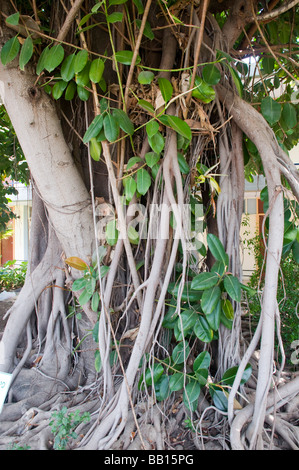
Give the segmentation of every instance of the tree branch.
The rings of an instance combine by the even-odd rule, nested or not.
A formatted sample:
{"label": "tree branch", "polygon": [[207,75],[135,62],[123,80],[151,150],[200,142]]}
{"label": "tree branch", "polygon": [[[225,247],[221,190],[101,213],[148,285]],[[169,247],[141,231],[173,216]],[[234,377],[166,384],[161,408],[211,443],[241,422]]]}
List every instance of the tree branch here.
{"label": "tree branch", "polygon": [[84,0],[76,0],[73,5],[67,16],[65,21],[57,37],[57,41],[59,41],[60,42],[64,40],[81,6]]}
{"label": "tree branch", "polygon": [[[299,4],[299,0],[293,0],[285,4],[274,10],[257,16],[257,21],[262,22],[272,20],[276,18],[287,11],[291,9],[298,4]],[[255,19],[253,15],[252,20],[253,22]]]}

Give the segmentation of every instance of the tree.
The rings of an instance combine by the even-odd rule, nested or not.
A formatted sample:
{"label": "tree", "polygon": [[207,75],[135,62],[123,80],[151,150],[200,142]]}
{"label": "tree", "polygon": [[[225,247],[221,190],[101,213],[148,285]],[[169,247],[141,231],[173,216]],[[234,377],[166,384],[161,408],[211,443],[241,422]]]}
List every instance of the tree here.
{"label": "tree", "polygon": [[[117,0],[94,2],[79,0],[67,2],[17,2],[13,11],[9,2],[2,1],[3,31],[0,72],[1,96],[29,166],[34,192],[31,237],[31,257],[25,285],[11,310],[0,345],[1,371],[13,373],[12,393],[15,401],[4,409],[5,421],[22,419],[23,408],[40,407],[32,435],[25,434],[29,444],[39,446],[53,407],[60,403],[92,412],[94,418],[85,428],[85,437],[77,439],[77,447],[85,449],[109,449],[113,446],[129,447],[128,432],[138,431],[134,445],[149,448],[151,438],[158,449],[163,447],[160,406],[170,409],[174,392],[183,392],[181,406],[189,416],[192,429],[197,425],[197,443],[202,418],[208,413],[228,415],[231,448],[261,448],[265,422],[272,424],[269,409],[275,402],[277,410],[298,393],[298,377],[279,387],[280,374],[273,374],[275,325],[279,325],[279,311],[276,298],[278,273],[286,229],[292,228],[292,237],[283,248],[298,253],[296,217],[285,226],[284,196],[291,194],[299,200],[299,175],[286,152],[299,141],[296,101],[298,39],[298,1],[243,2],[237,1],[166,2]],[[244,178],[262,170],[266,176],[268,209],[265,218],[266,260],[260,321],[250,343],[245,345],[242,333],[241,293],[249,290],[242,282],[239,237],[244,195]],[[246,405],[244,386],[252,373],[257,373],[253,404]],[[207,231],[208,254],[196,237],[202,210]],[[244,58],[252,57],[260,73],[255,80]],[[293,424],[280,420],[275,427],[284,437]],[[252,357],[258,347],[260,351],[257,372]],[[276,100],[272,91],[283,86],[283,94]],[[142,420],[141,414],[153,419],[151,426]],[[298,440],[286,438],[292,447],[298,447]],[[294,214],[298,209],[295,202],[288,202]]]}

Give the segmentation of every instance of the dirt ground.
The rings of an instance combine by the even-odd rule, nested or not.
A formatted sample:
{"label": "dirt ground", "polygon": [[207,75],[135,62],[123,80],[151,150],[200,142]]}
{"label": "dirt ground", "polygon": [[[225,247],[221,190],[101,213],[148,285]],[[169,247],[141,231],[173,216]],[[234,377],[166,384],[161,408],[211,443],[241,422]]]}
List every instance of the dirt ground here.
{"label": "dirt ground", "polygon": [[0,339],[1,339],[7,319],[4,320],[4,317],[7,311],[9,310],[13,303],[13,301],[0,301]]}

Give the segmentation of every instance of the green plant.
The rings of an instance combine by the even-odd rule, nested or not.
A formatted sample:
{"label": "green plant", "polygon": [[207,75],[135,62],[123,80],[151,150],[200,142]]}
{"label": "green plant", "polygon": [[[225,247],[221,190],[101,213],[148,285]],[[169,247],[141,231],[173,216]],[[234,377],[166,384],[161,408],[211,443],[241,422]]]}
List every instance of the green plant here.
{"label": "green plant", "polygon": [[27,262],[22,262],[18,264],[15,259],[7,262],[0,268],[0,290],[11,290],[18,289],[22,287],[24,283],[27,270]]}
{"label": "green plant", "polygon": [[[207,350],[201,351],[198,355],[194,356],[194,347],[210,343],[218,337],[218,330],[221,324],[225,327],[231,329],[233,324],[234,312],[233,302],[241,302],[241,290],[249,289],[228,271],[228,257],[220,241],[216,236],[209,234],[207,238],[209,248],[216,260],[210,272],[195,273],[189,269],[189,278],[184,285],[182,292],[179,295],[179,280],[170,284],[168,290],[172,297],[168,303],[168,308],[163,321],[163,327],[171,331],[171,336],[174,336],[176,343],[170,356],[163,360],[150,356],[146,358],[152,365],[147,367],[139,382],[139,387],[153,386],[157,401],[165,400],[172,392],[183,390],[183,400],[185,405],[189,410],[193,411],[197,408],[199,395],[203,386],[207,388],[215,406],[222,411],[227,411],[228,393],[236,375],[238,367],[232,367],[225,372],[219,381],[213,383],[210,372],[211,356]],[[247,365],[242,378],[241,384],[245,383],[251,375],[251,366]],[[180,299],[180,312],[176,305]]]}
{"label": "green plant", "polygon": [[77,426],[81,423],[86,423],[90,421],[90,414],[87,412],[80,414],[79,410],[72,412],[68,412],[67,407],[63,407],[60,411],[54,411],[52,414],[52,419],[49,424],[52,432],[54,436],[54,442],[53,446],[54,450],[66,450],[68,443],[71,438],[76,439],[78,436],[75,430]]}

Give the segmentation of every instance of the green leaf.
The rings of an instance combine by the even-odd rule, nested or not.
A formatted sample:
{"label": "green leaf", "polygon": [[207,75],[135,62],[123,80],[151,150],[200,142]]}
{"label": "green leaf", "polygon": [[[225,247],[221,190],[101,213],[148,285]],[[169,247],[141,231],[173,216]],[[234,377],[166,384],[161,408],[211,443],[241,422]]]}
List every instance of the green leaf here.
{"label": "green leaf", "polygon": [[138,101],[138,105],[150,113],[154,113],[155,111],[153,105],[149,102],[145,100],[141,99],[139,100]]}
{"label": "green leaf", "polygon": [[134,229],[133,225],[129,225],[127,231],[128,238],[130,242],[131,243],[136,245],[138,244],[140,239],[139,240],[139,235],[135,228]]}
{"label": "green leaf", "polygon": [[217,261],[221,261],[227,267],[229,263],[229,259],[219,238],[212,234],[208,234],[207,236],[207,240],[208,246],[213,256]]}
{"label": "green leaf", "polygon": [[171,391],[177,391],[181,390],[184,386],[184,375],[181,373],[174,373],[170,378],[169,382],[169,386]]}
{"label": "green leaf", "polygon": [[151,120],[146,125],[146,131],[149,138],[152,138],[159,130],[159,123],[157,121]]}
{"label": "green leaf", "polygon": [[106,115],[103,122],[104,127],[104,131],[106,139],[110,142],[112,142],[116,140],[118,136],[119,130],[119,126],[117,121],[114,116],[110,114],[106,114]]}
{"label": "green leaf", "polygon": [[203,272],[194,277],[194,278],[191,283],[191,288],[197,290],[204,290],[209,289],[214,286],[218,283],[219,279],[218,275],[216,273],[208,272]]}
{"label": "green leaf", "polygon": [[209,390],[212,398],[216,407],[221,411],[226,412],[228,407],[228,401],[227,397],[223,391],[222,388],[214,384],[210,384],[209,386]]}
{"label": "green leaf", "polygon": [[90,80],[94,83],[98,83],[101,81],[104,70],[105,65],[103,60],[99,58],[94,60],[91,63],[89,71],[89,76]]}
{"label": "green leaf", "polygon": [[25,66],[29,61],[31,58],[33,54],[33,42],[31,37],[29,35],[25,40],[22,46],[19,61],[19,65],[21,70],[24,70]]}
{"label": "green leaf", "polygon": [[100,373],[99,372],[101,371],[102,365],[101,357],[100,352],[101,351],[97,350],[95,352],[95,362],[94,364],[96,372]]}
{"label": "green leaf", "polygon": [[176,364],[181,364],[185,362],[183,361],[186,361],[190,352],[190,348],[188,344],[184,341],[178,343],[174,349],[171,357],[175,365]]}
{"label": "green leaf", "polygon": [[281,104],[279,103],[269,96],[263,99],[262,98],[261,107],[261,111],[263,116],[267,121],[270,125],[272,125],[279,121],[281,114]]}
{"label": "green leaf", "polygon": [[[148,38],[148,39],[153,40],[155,37],[150,24],[147,20],[143,31],[143,35]],[[136,24],[139,29],[140,29],[141,25],[141,21],[140,19],[136,19]]]}
{"label": "green leaf", "polygon": [[210,85],[215,85],[220,82],[221,77],[221,73],[219,69],[213,64],[209,64],[205,66],[202,71],[202,75],[205,82]]}
{"label": "green leaf", "polygon": [[224,287],[226,291],[232,299],[238,302],[242,301],[241,300],[241,286],[239,281],[235,276],[231,275],[227,275],[224,279]]}
{"label": "green leaf", "polygon": [[154,73],[150,71],[143,71],[139,73],[138,78],[138,82],[141,84],[145,85],[149,84],[153,81],[154,77]]}
{"label": "green leaf", "polygon": [[202,309],[205,314],[211,314],[216,307],[220,299],[221,295],[221,290],[219,286],[216,285],[211,288],[204,291],[202,297],[201,301],[201,305]]}
{"label": "green leaf", "polygon": [[147,368],[145,372],[145,380],[146,384],[150,386],[151,385],[154,383],[158,382],[158,381],[162,375],[163,375],[164,371],[162,364],[154,364],[153,368]]}
{"label": "green leaf", "polygon": [[297,119],[296,108],[290,103],[285,103],[283,106],[282,113],[282,117],[288,128],[289,129],[290,129],[294,128],[297,124]]}
{"label": "green leaf", "polygon": [[230,72],[234,82],[237,90],[240,97],[242,97],[243,93],[243,85],[241,81],[240,77],[237,71],[232,67],[227,64],[226,65]]}
{"label": "green leaf", "polygon": [[84,289],[80,296],[79,297],[78,301],[81,306],[86,305],[84,304],[88,303],[92,296],[92,293],[85,289]]}
{"label": "green leaf", "polygon": [[96,290],[93,295],[91,301],[91,307],[94,312],[96,312],[98,311],[99,303],[100,299],[99,294]]}
{"label": "green leaf", "polygon": [[183,154],[179,152],[177,154],[178,162],[181,173],[185,174],[189,174],[190,170],[190,168]]}
{"label": "green leaf", "polygon": [[[238,366],[234,366],[226,371],[223,375],[221,381],[220,380],[221,385],[225,385],[232,386],[238,371]],[[251,375],[252,371],[252,366],[248,363],[243,373],[242,378],[240,384],[242,385],[248,381]]]}
{"label": "green leaf", "polygon": [[94,137],[90,139],[90,154],[93,160],[95,161],[99,161],[102,151],[102,147],[101,142],[100,142]]}
{"label": "green leaf", "polygon": [[197,337],[203,342],[208,343],[212,341],[214,333],[210,326],[205,318],[200,316],[197,321],[194,327],[194,332]]}
{"label": "green leaf", "polygon": [[170,381],[169,376],[165,375],[163,376],[162,376],[157,384],[155,382],[155,392],[157,401],[162,401],[166,399],[169,395],[170,394],[169,381]]}
{"label": "green leaf", "polygon": [[142,161],[143,160],[139,157],[131,157],[128,162],[126,166],[126,170],[128,170],[134,167],[134,164],[135,166],[137,162],[138,163]]}
{"label": "green leaf", "polygon": [[116,227],[117,223],[115,219],[108,222],[106,228],[106,238],[107,242],[110,246],[114,246],[116,243],[118,239],[118,231]]}
{"label": "green leaf", "polygon": [[57,82],[56,82],[52,89],[52,95],[55,100],[56,100],[60,99],[68,84],[65,81],[61,80]]}
{"label": "green leaf", "polygon": [[77,88],[77,86],[75,82],[73,81],[69,82],[69,83],[65,92],[65,100],[70,101],[74,98]]}
{"label": "green leaf", "polygon": [[76,55],[74,60],[74,64],[73,65],[75,74],[77,74],[81,72],[85,67],[87,63],[88,59],[88,52],[85,50],[80,50]]}
{"label": "green leaf", "polygon": [[126,133],[130,135],[133,135],[134,131],[134,126],[132,122],[128,116],[123,110],[119,109],[114,109],[113,111],[113,115],[117,121],[120,128]]}
{"label": "green leaf", "polygon": [[145,160],[148,166],[151,168],[158,163],[160,159],[160,155],[154,152],[149,152],[145,154]]}
{"label": "green leaf", "polygon": [[197,401],[200,394],[201,388],[200,384],[195,380],[191,380],[191,382],[187,384],[184,391],[183,396],[184,403],[187,408],[192,410],[196,409],[197,405]]}
{"label": "green leaf", "polygon": [[78,74],[77,72],[75,79],[78,86],[84,87],[89,86],[89,88],[91,87],[90,84],[89,74],[90,66],[91,65],[90,62],[87,62],[87,63],[83,70],[81,70]]}
{"label": "green leaf", "polygon": [[198,314],[192,310],[185,310],[178,316],[177,323],[177,327],[179,332],[183,334],[184,337],[193,327],[198,318]]}
{"label": "green leaf", "polygon": [[173,93],[173,87],[170,81],[165,78],[160,77],[159,79],[158,77],[158,82],[159,88],[161,92],[163,98],[166,104],[171,98]]}
{"label": "green leaf", "polygon": [[137,190],[141,195],[145,195],[150,187],[151,185],[151,178],[148,172],[143,168],[142,168],[137,171]]}
{"label": "green leaf", "polygon": [[85,143],[89,142],[92,138],[97,137],[97,136],[100,132],[103,126],[103,116],[101,115],[97,115],[93,120],[86,131],[83,138],[83,143]]}
{"label": "green leaf", "polygon": [[198,381],[201,386],[205,386],[206,385],[209,373],[208,369],[198,369],[195,373],[197,381]]}
{"label": "green leaf", "polygon": [[75,58],[75,54],[71,54],[65,58],[62,64],[61,71],[61,76],[63,80],[68,82],[73,79],[75,75],[74,66]]}
{"label": "green leaf", "polygon": [[1,61],[4,66],[6,65],[15,59],[19,52],[20,48],[20,44],[17,36],[16,36],[12,38],[7,42],[6,42],[2,48],[1,53]]}
{"label": "green leaf", "polygon": [[56,69],[59,65],[60,65],[64,58],[64,50],[61,44],[55,44],[49,51],[45,58],[44,67],[49,73]]}
{"label": "green leaf", "polygon": [[233,320],[234,318],[234,310],[232,304],[229,299],[222,299],[221,301],[221,305],[222,311],[225,316],[228,320]]}
{"label": "green leaf", "polygon": [[165,144],[165,140],[161,133],[159,132],[158,132],[155,134],[150,138],[148,138],[149,144],[152,149],[154,152],[159,154],[163,151]]}
{"label": "green leaf", "polygon": [[[129,65],[132,63],[133,55],[133,51],[125,50],[121,51],[119,51],[115,53],[115,57],[116,61],[125,65]],[[140,63],[141,59],[138,55],[136,62],[136,64]]]}
{"label": "green leaf", "polygon": [[109,4],[110,6],[113,5],[118,5],[123,4],[127,2],[127,0],[109,0]]}
{"label": "green leaf", "polygon": [[275,63],[275,59],[272,57],[263,57],[262,60],[262,65],[263,71],[267,74],[272,74],[273,70],[274,72]]}
{"label": "green leaf", "polygon": [[213,331],[217,331],[219,328],[221,320],[222,306],[222,302],[219,298],[219,300],[212,312],[210,314],[206,314],[206,319],[209,325],[212,329]]}
{"label": "green leaf", "polygon": [[15,26],[19,24],[20,14],[21,13],[17,12],[7,17],[6,20],[5,20],[7,24]]}
{"label": "green leaf", "polygon": [[167,126],[171,127],[173,130],[188,140],[191,140],[192,136],[192,133],[190,128],[188,124],[177,116],[166,115],[162,115],[160,118],[161,122]]}
{"label": "green leaf", "polygon": [[197,76],[195,79],[195,87],[196,87],[192,92],[192,96],[193,96],[201,101],[205,103],[209,103],[215,99],[216,94],[214,89],[199,77]]}
{"label": "green leaf", "polygon": [[118,22],[121,22],[123,18],[123,13],[121,12],[114,12],[107,16],[107,22],[111,24]]}
{"label": "green leaf", "polygon": [[208,351],[203,351],[198,355],[194,361],[193,366],[193,371],[196,372],[196,371],[201,369],[205,369],[209,368],[211,361],[211,357]]}
{"label": "green leaf", "polygon": [[125,196],[127,201],[131,201],[136,191],[137,187],[137,185],[135,179],[130,176],[124,179]]}
{"label": "green leaf", "polygon": [[36,71],[37,75],[40,75],[41,73],[44,69],[45,68],[44,65],[47,57],[50,52],[50,49],[48,45],[42,52],[40,56],[37,64]]}
{"label": "green leaf", "polygon": [[73,282],[72,287],[72,291],[75,292],[76,292],[84,288],[85,288],[86,284],[86,280],[83,276],[82,278],[77,279]]}

